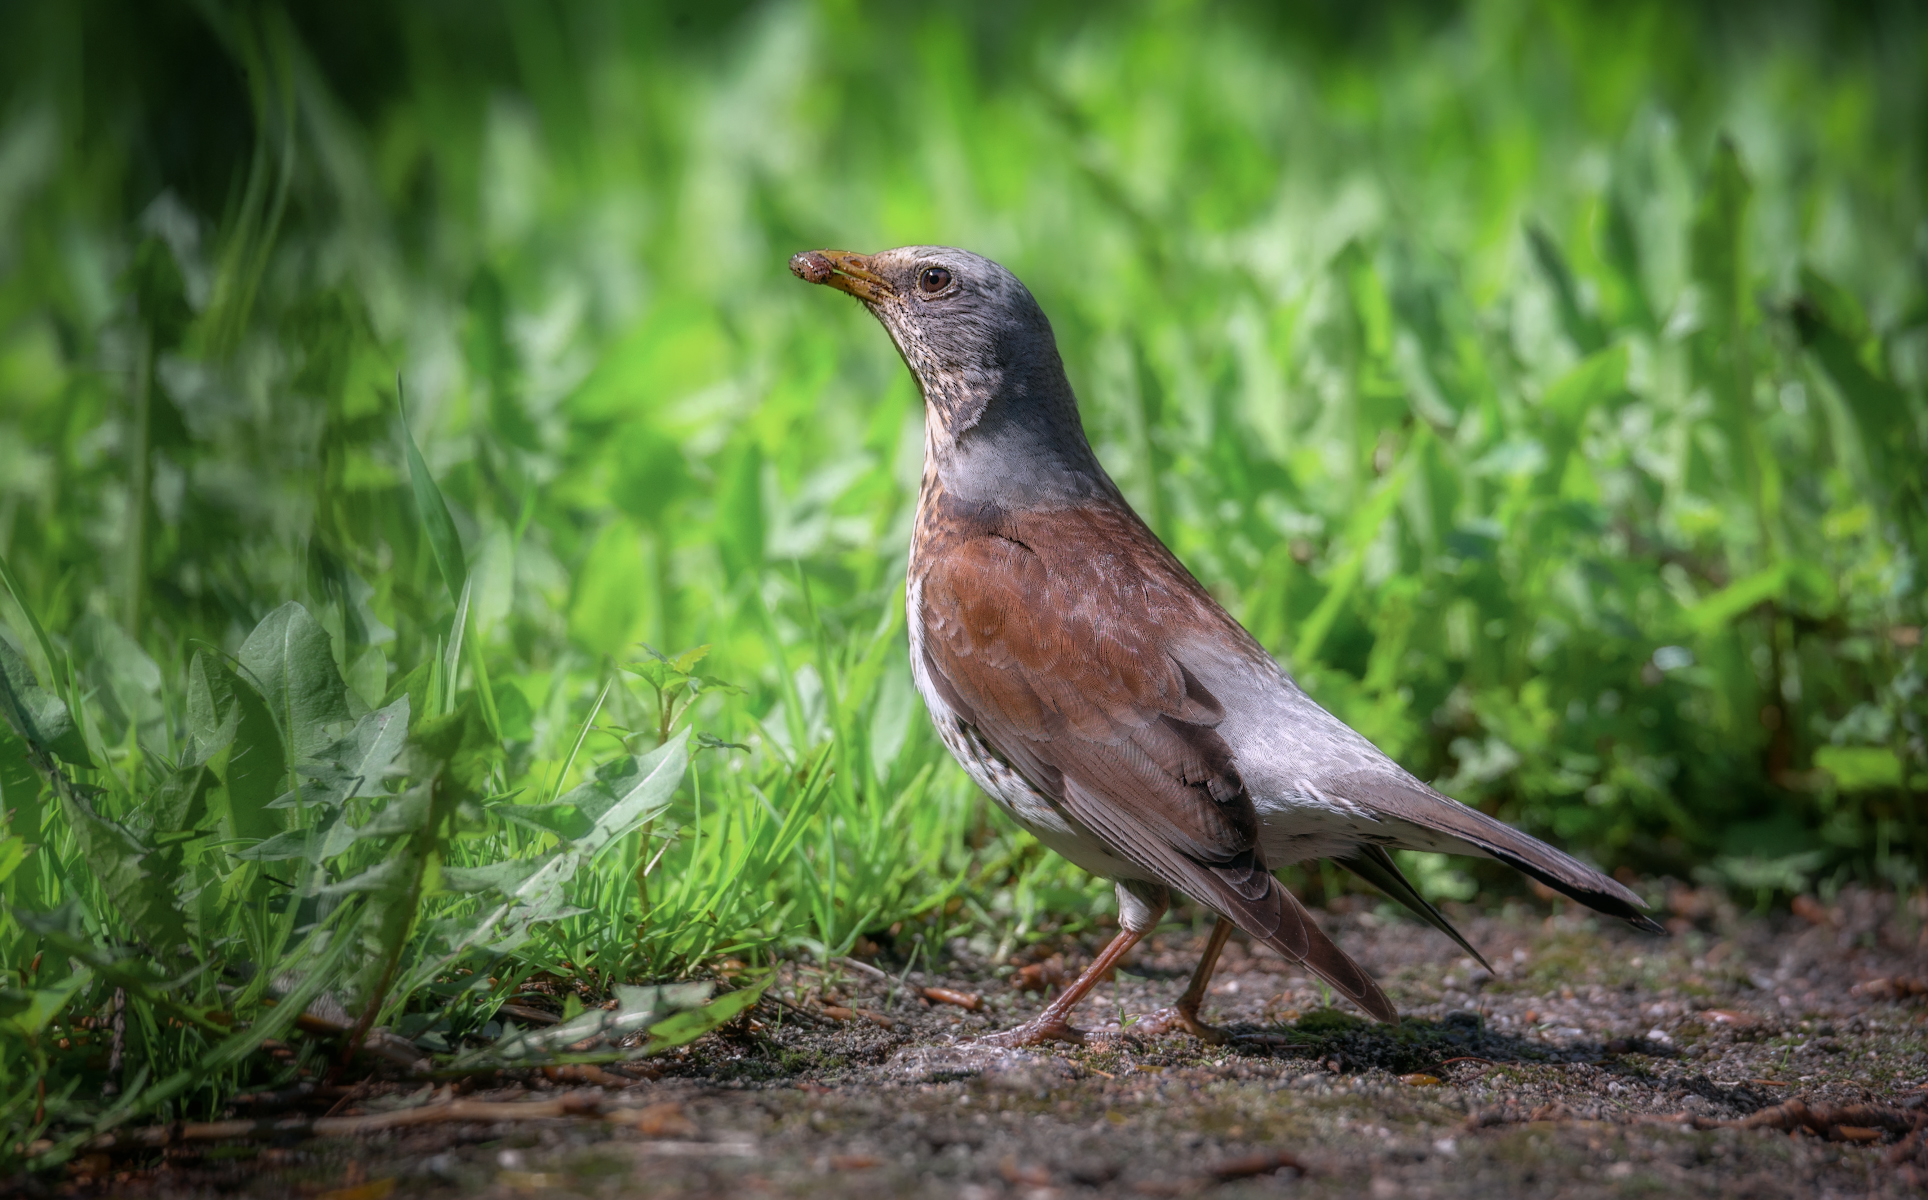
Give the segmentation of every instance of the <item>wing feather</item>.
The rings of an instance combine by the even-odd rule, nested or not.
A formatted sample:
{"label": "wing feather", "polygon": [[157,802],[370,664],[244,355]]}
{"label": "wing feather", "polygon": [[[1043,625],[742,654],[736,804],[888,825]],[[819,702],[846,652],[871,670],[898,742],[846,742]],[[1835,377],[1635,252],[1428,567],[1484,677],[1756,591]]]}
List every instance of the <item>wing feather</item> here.
{"label": "wing feather", "polygon": [[1142,525],[1102,510],[1059,510],[1045,527],[1034,518],[997,514],[972,526],[932,522],[934,543],[920,553],[924,670],[946,704],[1063,813],[1150,877],[1185,892],[1311,970],[1376,1018],[1396,1021],[1396,1010],[1369,974],[1324,935],[1305,908],[1268,872],[1258,845],[1258,817],[1225,741],[1213,728],[1225,717],[1220,702],[1166,650],[1170,631],[1225,617]]}

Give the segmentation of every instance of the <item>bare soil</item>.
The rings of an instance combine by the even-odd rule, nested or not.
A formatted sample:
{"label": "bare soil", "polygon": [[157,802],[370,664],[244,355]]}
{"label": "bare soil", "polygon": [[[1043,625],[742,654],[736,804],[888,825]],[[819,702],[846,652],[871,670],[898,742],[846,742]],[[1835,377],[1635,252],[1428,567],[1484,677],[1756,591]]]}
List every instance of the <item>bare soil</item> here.
{"label": "bare soil", "polygon": [[[13,1181],[25,1192],[77,1195],[322,1197],[343,1200],[407,1196],[932,1196],[974,1200],[1098,1196],[1901,1196],[1928,1189],[1928,900],[1856,891],[1776,917],[1745,917],[1710,892],[1674,891],[1671,939],[1648,937],[1579,912],[1511,904],[1500,912],[1454,914],[1496,969],[1489,974],[1436,933],[1360,899],[1321,916],[1328,930],[1382,980],[1406,1017],[1398,1027],[1375,1025],[1333,1007],[1319,984],[1267,950],[1232,942],[1206,1011],[1240,1038],[1216,1047],[1180,1035],[1138,1040],[1128,1022],[1177,996],[1202,938],[1190,928],[1160,934],[1082,1010],[1083,1022],[1112,1036],[1029,1051],[979,1050],[970,1039],[1035,1013],[1044,996],[1013,986],[1075,970],[1103,935],[1033,948],[1022,960],[994,966],[958,942],[930,970],[899,976],[904,965],[793,967],[747,1020],[661,1061],[660,1078],[602,1089],[544,1077],[437,1086],[396,1080],[319,1106],[366,1113],[452,1101],[563,1102],[581,1115],[491,1122],[436,1121],[367,1137],[198,1144],[79,1159],[63,1177]],[[917,997],[929,985],[982,995],[980,1013]]]}

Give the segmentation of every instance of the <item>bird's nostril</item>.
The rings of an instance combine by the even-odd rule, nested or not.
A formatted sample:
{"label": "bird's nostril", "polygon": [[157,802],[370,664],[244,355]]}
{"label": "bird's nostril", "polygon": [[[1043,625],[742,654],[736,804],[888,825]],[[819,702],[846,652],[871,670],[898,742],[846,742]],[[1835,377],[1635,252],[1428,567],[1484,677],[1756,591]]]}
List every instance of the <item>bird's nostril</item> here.
{"label": "bird's nostril", "polygon": [[789,265],[792,273],[805,281],[819,285],[829,279],[834,272],[832,265],[823,255],[813,251],[799,253],[790,258]]}

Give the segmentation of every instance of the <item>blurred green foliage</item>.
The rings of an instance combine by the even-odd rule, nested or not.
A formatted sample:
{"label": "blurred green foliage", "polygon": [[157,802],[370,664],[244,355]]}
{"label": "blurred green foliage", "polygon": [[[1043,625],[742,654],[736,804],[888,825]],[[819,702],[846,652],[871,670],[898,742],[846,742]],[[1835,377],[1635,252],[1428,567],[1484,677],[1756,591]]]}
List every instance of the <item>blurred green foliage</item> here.
{"label": "blurred green foliage", "polygon": [[[1441,788],[1612,867],[1700,876],[1763,896],[1856,878],[1912,887],[1927,848],[1922,659],[1928,268],[1928,26],[1907,6],[1363,5],[885,6],[826,0],[758,5],[86,3],[0,9],[0,560],[8,732],[0,733],[2,1153],[154,1111],[206,1111],[226,1088],[326,1068],[331,1042],[270,1063],[251,1053],[324,989],[359,1020],[452,1052],[530,979],[591,987],[792,945],[833,955],[893,925],[1007,950],[1047,916],[1089,916],[1103,893],[992,818],[928,731],[903,658],[901,576],[922,447],[916,392],[882,333],[858,308],[787,277],[793,250],[945,242],[992,254],[1025,278],[1052,317],[1098,451],[1152,526],[1319,699]],[[1429,887],[1467,895],[1468,877],[1424,861]]]}

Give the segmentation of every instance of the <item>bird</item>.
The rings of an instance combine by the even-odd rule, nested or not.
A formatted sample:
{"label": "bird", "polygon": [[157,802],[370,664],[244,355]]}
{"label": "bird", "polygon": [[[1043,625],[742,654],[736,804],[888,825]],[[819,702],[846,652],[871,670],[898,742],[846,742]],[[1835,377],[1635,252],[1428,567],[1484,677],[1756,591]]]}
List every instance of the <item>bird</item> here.
{"label": "bird", "polygon": [[870,254],[833,250],[798,252],[788,263],[796,277],[852,295],[883,325],[919,388],[925,409],[925,458],[908,561],[906,606],[911,673],[941,740],[972,780],[1043,845],[1116,886],[1120,930],[1085,970],[1034,1018],[986,1040],[1009,1047],[1088,1039],[1070,1020],[1074,1007],[1157,925],[1176,890],[1218,916],[1198,965],[1178,1001],[1131,1026],[1143,1035],[1181,1030],[1212,1043],[1228,1036],[1199,1015],[1218,956],[1234,928],[1306,968],[1371,1017],[1396,1024],[1398,1011],[1372,976],[1332,940],[1272,871],[1287,864],[1330,858],[1402,903],[1484,963],[1481,955],[1401,873],[1391,848],[1491,857],[1597,911],[1660,934],[1634,891],[1571,856],[1428,786],[1323,707],[1220,605],[1134,511],[1090,447],[1047,315],[1014,273],[980,254],[943,246],[907,246]]}

